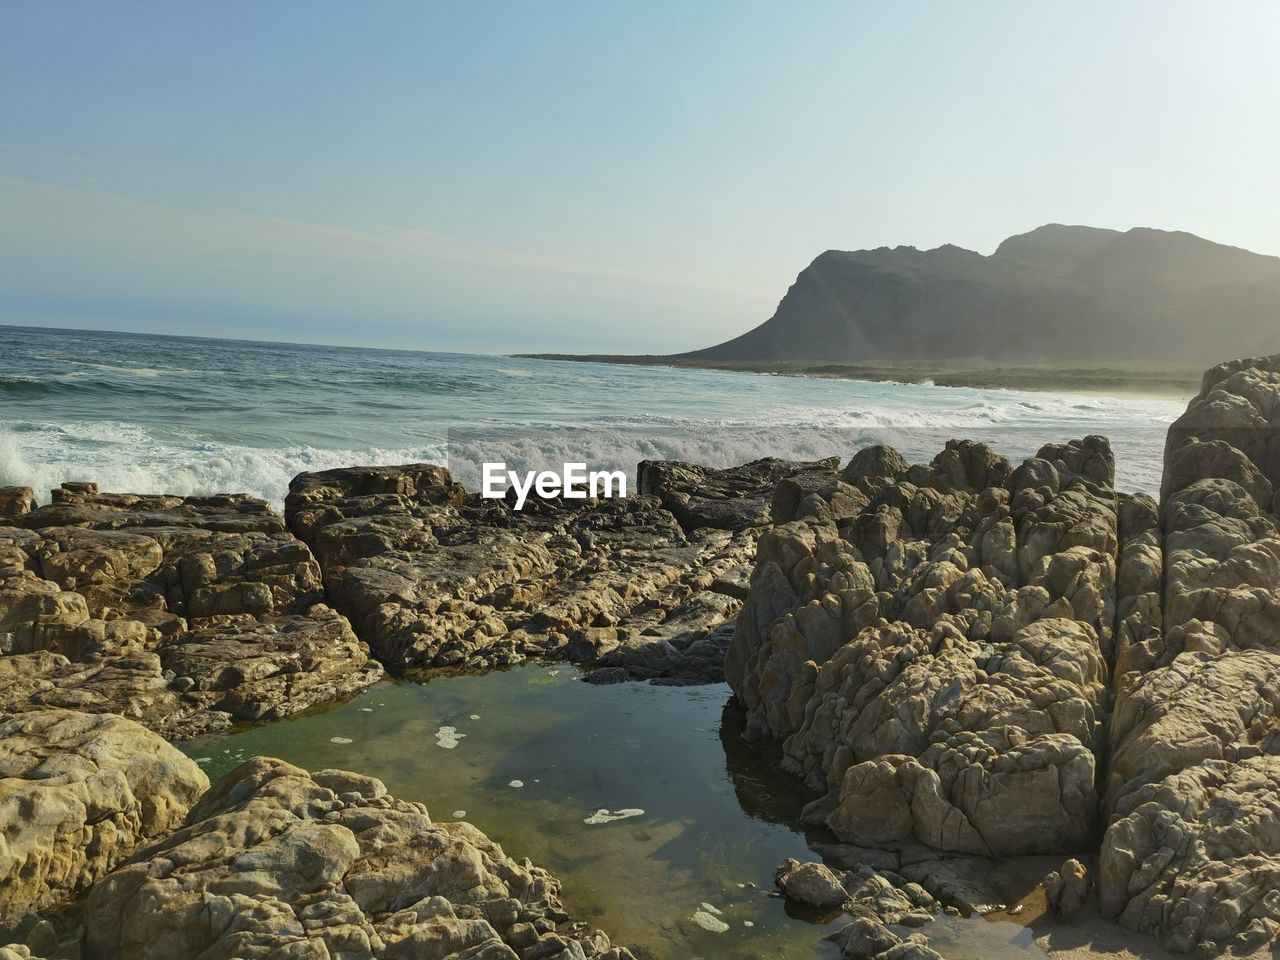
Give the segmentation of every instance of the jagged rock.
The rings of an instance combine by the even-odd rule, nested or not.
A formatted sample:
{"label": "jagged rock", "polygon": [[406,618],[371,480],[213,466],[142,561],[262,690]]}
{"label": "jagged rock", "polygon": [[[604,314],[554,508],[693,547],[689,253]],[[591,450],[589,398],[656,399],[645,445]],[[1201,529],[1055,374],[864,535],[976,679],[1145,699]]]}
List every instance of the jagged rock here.
{"label": "jagged rock", "polygon": [[[864,866],[848,871],[836,871],[820,863],[803,863],[789,858],[778,867],[775,878],[778,888],[789,901],[823,915],[839,909],[854,917],[873,921],[876,925],[918,927],[930,922],[942,906],[920,885],[889,871],[880,871]],[[857,929],[867,934],[872,941],[880,939],[876,928],[863,925]]]}
{"label": "jagged rock", "polygon": [[838,461],[834,459],[804,463],[768,458],[733,468],[717,470],[675,461],[642,461],[637,468],[637,481],[640,494],[656,496],[687,532],[708,526],[732,531],[767,525],[775,515],[774,496],[779,483],[785,479],[803,487],[815,481],[823,485],[834,480]]}
{"label": "jagged rock", "polygon": [[[1154,543],[1148,517],[1135,525],[1126,594],[1138,598],[1131,620],[1138,627],[1153,591],[1160,591],[1159,618],[1150,617],[1142,631],[1122,626],[1116,709],[1111,731],[1112,759],[1105,806],[1110,819],[1099,863],[1100,910],[1127,926],[1156,934],[1168,948],[1213,956],[1230,947],[1248,951],[1280,939],[1280,703],[1280,537],[1274,492],[1280,481],[1280,357],[1223,364],[1207,372],[1201,392],[1170,430],[1166,449],[1159,543]],[[1154,585],[1162,561],[1162,586]]]}
{"label": "jagged rock", "polygon": [[887,450],[864,451],[851,474],[868,502],[854,517],[814,513],[761,534],[749,589],[726,660],[726,677],[749,714],[747,735],[783,740],[787,768],[818,796],[805,815],[832,828],[841,839],[868,845],[922,843],[936,849],[990,856],[1071,850],[1088,841],[1096,823],[1095,752],[1107,701],[1107,661],[1114,639],[1118,503],[1112,488],[1113,459],[1105,439],[1094,437],[1046,448],[1017,470],[978,443],[952,442],[929,466],[904,471]]}
{"label": "jagged rock", "polygon": [[0,674],[14,678],[0,689],[0,709],[11,711],[46,705],[126,715],[173,739],[183,738],[241,721],[277,718],[357,692],[382,674],[344,617],[324,604],[319,568],[307,547],[287,532],[282,521],[265,503],[244,496],[186,497],[98,494],[93,484],[64,484],[56,502],[11,519],[14,526],[0,527],[0,655]]}
{"label": "jagged rock", "polygon": [[1207,760],[1140,788],[1131,798],[1129,811],[1111,824],[1103,844],[1100,871],[1100,906],[1103,913],[1132,928],[1156,932],[1168,948],[1183,951],[1230,946],[1252,948],[1280,939],[1280,906],[1275,895],[1280,886],[1280,758],[1274,745],[1268,753],[1235,761]]}
{"label": "jagged rock", "polygon": [[908,461],[893,447],[886,445],[872,445],[857,452],[841,472],[841,479],[854,485],[861,480],[877,478],[895,482],[905,477],[910,468]]}
{"label": "jagged rock", "polygon": [[1152,668],[1162,649],[1164,554],[1158,507],[1150,497],[1143,495],[1121,496],[1118,518],[1120,543],[1120,553],[1118,557],[1114,689],[1122,695],[1144,673]]}
{"label": "jagged rock", "polygon": [[344,956],[353,960],[467,957],[479,960],[566,958],[628,960],[631,952],[611,945],[605,935],[568,924],[555,878],[526,861],[518,863],[467,823],[435,823],[421,804],[394,800],[377,780],[335,770],[311,774],[278,760],[258,758],[228,773],[192,808],[182,829],[144,850],[93,888],[84,905],[86,946],[91,956],[105,960],[166,960],[171,957],[238,958]]}
{"label": "jagged rock", "polygon": [[1094,746],[1105,670],[1090,628],[1074,621],[1046,619],[1024,628],[1001,654],[938,628],[932,635],[868,630],[823,666],[804,725],[786,743],[787,767],[830,794],[825,823],[844,839],[871,844],[916,840],[936,849],[995,856],[1068,850],[1086,842],[1095,824]]}
{"label": "jagged rock", "polygon": [[1274,732],[1280,724],[1280,657],[1267,651],[1253,650],[1222,657],[1215,652],[1183,652],[1168,666],[1149,672],[1119,701],[1111,725],[1112,757],[1107,779],[1106,808],[1117,817],[1129,815],[1146,785],[1154,784],[1206,760],[1234,761],[1257,754],[1280,736]]}
{"label": "jagged rock", "polygon": [[840,479],[833,479],[825,472],[811,471],[782,479],[775,488],[770,508],[773,523],[785,523],[810,517],[817,520],[838,519],[855,516],[868,506],[869,498],[863,490]]}
{"label": "jagged rock", "polygon": [[904,941],[883,924],[870,918],[861,917],[855,919],[827,938],[840,947],[842,960],[862,960],[879,956]]}
{"label": "jagged rock", "polygon": [[834,463],[807,464],[761,461],[735,470],[714,471],[679,463],[647,462],[640,467],[641,489],[655,492],[617,500],[531,501],[519,512],[508,503],[467,494],[442,468],[416,465],[304,474],[294,479],[286,508],[291,528],[312,546],[323,569],[326,593],[386,664],[393,667],[496,666],[539,655],[597,664],[596,680],[649,679],[661,682],[708,682],[721,680],[729,623],[736,615],[758,523],[766,522],[772,490],[780,476],[814,470],[834,475]]}
{"label": "jagged rock", "polygon": [[142,845],[174,830],[209,782],[196,764],[159,737],[131,721],[116,716],[88,714],[58,709],[38,709],[15,715],[0,713],[0,930],[13,927],[28,912],[60,904],[89,887]]}
{"label": "jagged rock", "polygon": [[0,518],[20,516],[29,512],[35,507],[35,494],[31,487],[9,486],[0,486]]}
{"label": "jagged rock", "polygon": [[1048,904],[1050,908],[1059,919],[1070,920],[1077,916],[1083,908],[1088,894],[1088,873],[1084,865],[1078,860],[1073,858],[1065,862],[1061,868],[1047,875],[1043,883]]}

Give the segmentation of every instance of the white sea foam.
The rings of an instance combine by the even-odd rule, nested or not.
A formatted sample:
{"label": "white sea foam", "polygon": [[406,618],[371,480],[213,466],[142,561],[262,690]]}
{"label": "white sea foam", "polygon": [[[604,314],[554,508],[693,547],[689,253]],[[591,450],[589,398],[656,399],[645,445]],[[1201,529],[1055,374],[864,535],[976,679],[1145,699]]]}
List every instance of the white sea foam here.
{"label": "white sea foam", "polygon": [[693,923],[704,930],[714,933],[725,933],[730,929],[729,925],[706,911],[698,910],[690,918]]}
{"label": "white sea foam", "polygon": [[0,484],[34,487],[40,502],[47,502],[49,490],[68,480],[93,480],[105,491],[191,495],[225,492],[244,492],[263,499],[282,509],[289,482],[297,473],[364,464],[389,464],[415,462],[444,462],[442,445],[404,448],[326,449],[305,445],[271,448],[192,441],[184,443],[166,439],[139,425],[112,421],[66,423],[60,426],[0,422]]}
{"label": "white sea foam", "polygon": [[[856,410],[795,409],[739,420],[659,417],[616,417],[596,427],[569,427],[544,423],[450,431],[447,462],[466,485],[479,489],[481,462],[502,460],[515,469],[583,461],[593,469],[624,470],[634,490],[636,464],[645,459],[677,459],[722,468],[769,455],[798,459],[837,457],[843,460],[870,443],[891,443],[915,463],[930,460],[950,438],[961,437],[984,441],[1017,462],[1046,444],[1098,432],[1109,435],[1117,456],[1117,481],[1120,488],[1155,492],[1159,487],[1164,432],[1181,405],[1163,401],[1126,401],[1045,395],[1044,410],[985,401],[953,411],[897,410],[882,406]],[[300,472],[356,465],[446,461],[445,443],[367,447],[296,444],[271,447],[224,443],[118,420],[51,423],[0,420],[0,484],[32,486],[43,501],[49,489],[71,479],[94,480],[105,490],[186,495],[244,491],[281,507],[290,480]]]}
{"label": "white sea foam", "polygon": [[598,810],[582,821],[588,825],[599,825],[632,818],[644,815],[645,810],[637,808],[624,808],[613,812],[603,808]]}
{"label": "white sea foam", "polygon": [[1046,444],[1098,433],[1109,436],[1116,452],[1119,487],[1152,491],[1159,485],[1164,433],[1184,405],[1174,400],[763,376],[717,371],[522,362],[513,359],[233,344],[95,335],[28,332],[0,360],[0,388],[9,387],[0,414],[0,484],[32,485],[40,498],[66,479],[94,480],[106,490],[182,494],[246,492],[281,506],[291,478],[299,472],[363,464],[446,460],[465,483],[479,489],[479,463],[504,461],[515,470],[583,462],[592,470],[624,470],[634,490],[636,464],[643,459],[678,459],[722,468],[769,455],[794,459],[847,458],[867,443],[892,443],[914,462],[928,461],[952,438],[980,439],[1017,462]]}
{"label": "white sea foam", "polygon": [[461,739],[468,735],[458,732],[454,726],[441,726],[435,734],[437,745],[442,748],[451,750],[456,748],[459,744]]}

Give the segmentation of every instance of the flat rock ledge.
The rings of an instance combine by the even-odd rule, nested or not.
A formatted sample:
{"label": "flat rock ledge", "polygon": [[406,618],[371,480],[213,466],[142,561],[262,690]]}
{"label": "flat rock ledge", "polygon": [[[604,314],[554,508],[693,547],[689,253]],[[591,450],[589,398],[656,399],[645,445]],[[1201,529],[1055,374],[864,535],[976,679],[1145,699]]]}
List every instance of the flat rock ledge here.
{"label": "flat rock ledge", "polygon": [[646,678],[664,683],[722,681],[724,655],[743,596],[756,536],[771,522],[774,491],[781,480],[814,472],[834,475],[835,461],[799,463],[770,459],[720,472],[677,462],[645,462],[639,466],[640,494],[619,500],[531,501],[519,512],[508,502],[468,493],[444,468],[427,464],[343,469],[300,475],[291,484],[285,512],[290,529],[312,549],[323,571],[326,596],[348,618],[382,663],[393,670],[502,667],[529,657],[568,659],[596,666],[595,682]]}
{"label": "flat rock ledge", "polygon": [[277,719],[359,691],[382,676],[382,668],[353,633],[347,620],[324,603],[320,569],[307,547],[291,535],[265,502],[240,495],[185,497],[100,494],[93,484],[71,483],[56,491],[53,503],[31,509],[29,497],[16,498],[24,508],[0,517],[0,710],[11,712],[49,707],[119,714],[136,720],[169,739],[184,739],[242,722]]}

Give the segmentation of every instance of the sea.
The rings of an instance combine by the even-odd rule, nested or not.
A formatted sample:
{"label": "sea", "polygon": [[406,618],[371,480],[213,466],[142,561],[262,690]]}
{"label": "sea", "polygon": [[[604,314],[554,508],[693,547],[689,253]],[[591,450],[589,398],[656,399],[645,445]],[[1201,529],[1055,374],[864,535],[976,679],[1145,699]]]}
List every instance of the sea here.
{"label": "sea", "polygon": [[32,486],[42,502],[64,480],[91,480],[114,492],[194,494],[246,492],[281,506],[291,478],[301,472],[361,464],[392,464],[428,461],[454,465],[460,479],[476,487],[478,463],[583,462],[590,468],[633,470],[644,459],[667,458],[724,468],[769,455],[794,459],[847,458],[868,443],[892,443],[914,462],[928,461],[952,438],[979,439],[1018,462],[1046,444],[1099,433],[1110,438],[1117,457],[1117,484],[1123,490],[1155,492],[1159,485],[1164,434],[1185,407],[1185,398],[964,388],[676,368],[522,359],[511,357],[0,326],[0,485]]}

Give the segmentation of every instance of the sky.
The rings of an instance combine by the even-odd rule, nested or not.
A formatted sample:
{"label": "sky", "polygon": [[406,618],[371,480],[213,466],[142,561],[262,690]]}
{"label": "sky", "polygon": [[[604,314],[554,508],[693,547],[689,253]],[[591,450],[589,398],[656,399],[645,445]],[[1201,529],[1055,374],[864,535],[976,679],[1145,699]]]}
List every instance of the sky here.
{"label": "sky", "polygon": [[712,345],[767,320],[798,272],[823,250],[954,243],[989,254],[1002,238],[1048,222],[1188,230],[1213,240],[1280,256],[1279,3],[1093,2],[759,2],[755,0],[516,2],[266,0],[262,3],[6,2],[0,8],[0,323],[491,353],[532,351],[664,353]]}

